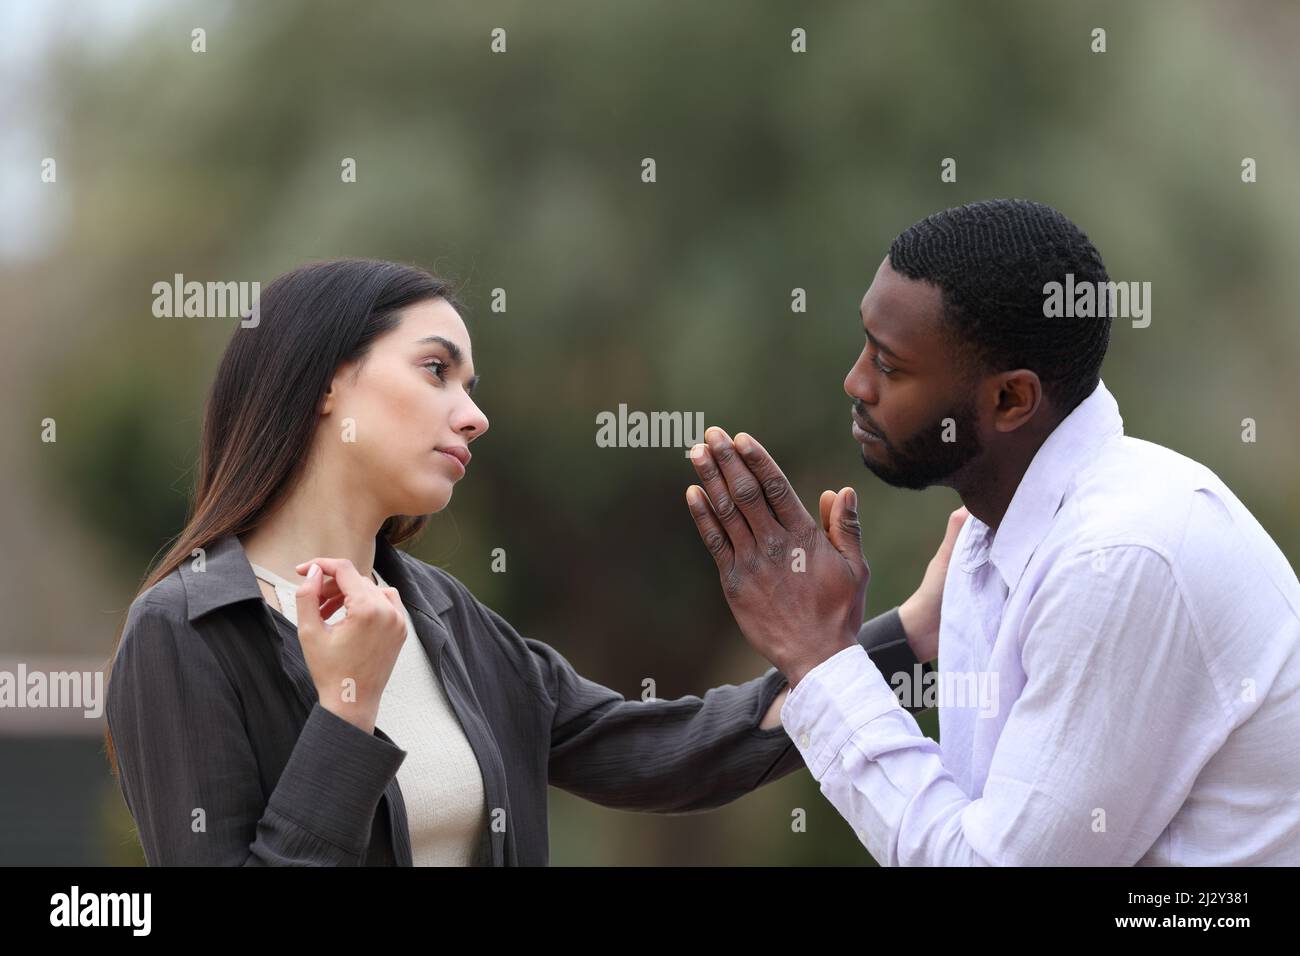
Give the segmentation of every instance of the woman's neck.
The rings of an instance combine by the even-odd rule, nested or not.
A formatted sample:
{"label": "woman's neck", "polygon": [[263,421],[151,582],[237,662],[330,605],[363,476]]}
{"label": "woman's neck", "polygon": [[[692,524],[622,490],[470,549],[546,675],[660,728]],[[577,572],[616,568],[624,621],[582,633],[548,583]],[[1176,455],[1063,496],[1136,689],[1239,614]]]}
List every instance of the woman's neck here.
{"label": "woman's neck", "polygon": [[293,582],[299,582],[304,578],[296,570],[296,564],[318,557],[347,558],[362,577],[369,577],[373,568],[376,536],[383,522],[340,503],[347,497],[314,495],[309,487],[301,487],[253,530],[239,537],[249,561],[260,565]]}

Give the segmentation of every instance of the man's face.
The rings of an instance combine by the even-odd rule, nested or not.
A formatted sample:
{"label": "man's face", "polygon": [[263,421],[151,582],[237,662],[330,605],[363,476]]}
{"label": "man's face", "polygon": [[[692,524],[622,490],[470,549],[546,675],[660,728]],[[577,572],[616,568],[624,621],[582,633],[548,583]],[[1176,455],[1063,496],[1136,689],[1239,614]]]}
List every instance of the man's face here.
{"label": "man's face", "polygon": [[853,437],[860,443],[863,462],[882,481],[897,487],[920,489],[936,484],[950,484],[953,475],[982,450],[974,398],[975,375],[942,325],[942,293],[935,285],[906,278],[893,270],[886,256],[859,307],[866,340],[862,353],[844,380],[845,391],[853,401]]}

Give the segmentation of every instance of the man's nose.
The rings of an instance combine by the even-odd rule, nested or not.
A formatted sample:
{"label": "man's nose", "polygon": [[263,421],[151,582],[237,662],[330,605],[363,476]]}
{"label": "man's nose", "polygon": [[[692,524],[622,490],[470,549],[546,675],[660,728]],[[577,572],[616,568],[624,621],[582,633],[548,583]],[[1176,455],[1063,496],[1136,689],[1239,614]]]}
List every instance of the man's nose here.
{"label": "man's nose", "polygon": [[843,385],[846,395],[867,405],[874,405],[878,398],[870,375],[864,373],[861,362],[854,365],[846,376]]}

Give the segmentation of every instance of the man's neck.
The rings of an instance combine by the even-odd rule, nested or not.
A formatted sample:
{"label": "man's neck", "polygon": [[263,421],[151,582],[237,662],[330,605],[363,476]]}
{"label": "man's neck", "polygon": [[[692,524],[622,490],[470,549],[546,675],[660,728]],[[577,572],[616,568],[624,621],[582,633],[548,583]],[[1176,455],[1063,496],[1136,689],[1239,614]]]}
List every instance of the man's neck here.
{"label": "man's neck", "polygon": [[1048,430],[1040,435],[1026,436],[1020,441],[1010,442],[996,453],[983,455],[977,467],[954,484],[963,504],[972,515],[996,533],[1025,474],[1042,444],[1052,431]]}

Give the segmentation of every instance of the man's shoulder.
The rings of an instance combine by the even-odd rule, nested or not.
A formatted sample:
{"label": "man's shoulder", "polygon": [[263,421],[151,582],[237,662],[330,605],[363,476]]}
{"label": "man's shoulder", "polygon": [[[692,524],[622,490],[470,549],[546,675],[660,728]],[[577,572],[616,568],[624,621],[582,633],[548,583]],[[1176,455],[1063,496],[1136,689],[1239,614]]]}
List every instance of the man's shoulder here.
{"label": "man's shoulder", "polygon": [[1184,542],[1191,523],[1198,519],[1198,495],[1208,495],[1228,510],[1239,503],[1223,481],[1208,466],[1164,446],[1123,435],[1105,445],[1075,474],[1062,506],[1063,528],[1080,548],[1096,548],[1128,545],[1151,548],[1172,560]]}
{"label": "man's shoulder", "polygon": [[1076,474],[1053,529],[1060,545],[1080,555],[1116,547],[1140,547],[1158,554],[1184,586],[1201,597],[1226,591],[1272,597],[1258,586],[1269,580],[1287,603],[1300,604],[1300,587],[1288,561],[1260,523],[1218,475],[1204,464],[1158,444],[1125,436],[1108,444]]}

